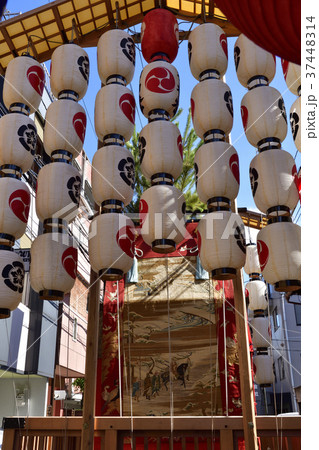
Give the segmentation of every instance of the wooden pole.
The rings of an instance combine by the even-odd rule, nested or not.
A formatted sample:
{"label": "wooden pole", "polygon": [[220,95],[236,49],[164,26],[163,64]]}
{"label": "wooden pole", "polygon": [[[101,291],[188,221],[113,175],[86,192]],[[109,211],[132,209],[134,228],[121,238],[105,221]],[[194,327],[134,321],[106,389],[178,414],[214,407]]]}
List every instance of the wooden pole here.
{"label": "wooden pole", "polygon": [[[251,366],[251,360],[248,336],[246,302],[245,303],[242,269],[236,271],[236,276],[233,281],[234,291],[234,299],[236,326],[238,341],[239,363],[240,383],[243,419],[245,446],[245,450],[258,450],[257,435],[256,421],[254,399],[253,384]],[[233,201],[231,205],[233,212],[237,213],[237,208],[236,201]]]}
{"label": "wooden pole", "polygon": [[85,376],[85,383],[83,407],[82,437],[81,442],[81,450],[93,450],[94,440],[95,403],[96,382],[97,372],[98,341],[99,333],[99,309],[100,287],[100,281],[97,274],[91,269],[89,294],[88,319],[86,353]]}
{"label": "wooden pole", "polygon": [[258,450],[256,422],[253,387],[250,356],[250,352],[248,339],[247,320],[247,313],[245,303],[242,275],[242,270],[237,270],[236,278],[233,280],[234,290],[234,300],[236,323],[236,328],[238,340],[239,362],[240,382],[243,418],[245,445],[245,450]]}

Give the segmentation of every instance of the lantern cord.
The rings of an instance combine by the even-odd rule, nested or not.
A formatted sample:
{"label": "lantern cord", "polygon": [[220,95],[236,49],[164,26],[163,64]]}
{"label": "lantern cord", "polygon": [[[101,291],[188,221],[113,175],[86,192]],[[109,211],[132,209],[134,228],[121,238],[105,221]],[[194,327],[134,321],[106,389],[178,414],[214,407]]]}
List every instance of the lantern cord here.
{"label": "lantern cord", "polygon": [[228,389],[227,380],[228,376],[227,369],[227,356],[226,335],[226,303],[224,285],[224,280],[223,282],[223,325],[224,331],[223,329],[224,345],[224,371],[225,383],[226,411],[226,415],[228,418],[228,406],[229,402],[228,395]]}
{"label": "lantern cord", "polygon": [[174,429],[173,418],[174,415],[173,398],[172,373],[171,346],[171,331],[170,326],[171,328],[170,319],[170,302],[169,285],[168,258],[167,254],[165,258],[166,260],[166,279],[167,301],[167,307],[168,329],[168,336],[169,358],[169,374],[170,396],[170,407],[171,433],[170,438],[171,446],[173,449],[173,433]]}

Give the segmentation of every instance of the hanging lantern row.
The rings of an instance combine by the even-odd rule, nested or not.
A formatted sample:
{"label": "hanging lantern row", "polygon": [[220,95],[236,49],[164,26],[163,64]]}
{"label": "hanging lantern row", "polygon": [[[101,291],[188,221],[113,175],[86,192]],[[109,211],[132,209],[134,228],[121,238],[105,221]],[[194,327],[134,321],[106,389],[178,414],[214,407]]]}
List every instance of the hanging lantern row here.
{"label": "hanging lantern row", "polygon": [[41,65],[30,55],[26,53],[10,61],[7,68],[3,89],[3,101],[9,112],[0,119],[0,276],[0,318],[2,319],[10,317],[11,311],[16,309],[22,298],[24,279],[24,266],[22,258],[15,253],[12,248],[16,240],[22,237],[25,232],[28,220],[31,199],[29,188],[21,179],[22,174],[32,167],[37,141],[37,131],[34,121],[28,116],[39,107],[44,87],[44,71]]}
{"label": "hanging lantern row", "polygon": [[291,62],[281,59],[282,69],[285,80],[288,88],[297,98],[290,108],[290,121],[293,139],[296,147],[299,152],[301,152],[301,66]]}
{"label": "hanging lantern row", "polygon": [[271,345],[271,330],[269,322],[269,317],[264,313],[268,306],[267,293],[267,288],[266,284],[262,279],[261,270],[256,243],[250,242],[246,247],[246,260],[244,269],[249,277],[249,281],[246,285],[246,290],[248,294],[249,302],[249,309],[253,311],[253,318],[249,320],[252,331],[252,343],[255,350],[255,354],[253,358],[255,381],[262,387],[267,387],[271,385],[273,381],[273,374],[272,367],[273,361],[272,354],[268,352]]}
{"label": "hanging lantern row", "polygon": [[30,281],[33,289],[39,294],[39,298],[43,300],[62,300],[67,292],[71,290],[75,282],[77,271],[77,248],[75,243],[68,233],[68,225],[76,216],[79,204],[82,181],[80,173],[72,164],[73,159],[81,153],[86,131],[86,117],[84,109],[77,102],[84,97],[87,90],[89,77],[89,60],[86,52],[80,46],[70,43],[58,47],[53,53],[51,60],[50,76],[51,89],[57,100],[51,103],[46,113],[43,142],[46,153],[51,157],[51,162],[43,167],[39,172],[37,183],[36,202],[36,211],[40,221],[43,222],[44,233],[36,238],[32,244],[31,249]]}
{"label": "hanging lantern row", "polygon": [[183,143],[178,127],[170,121],[175,115],[178,109],[180,88],[178,72],[172,63],[178,53],[178,25],[174,14],[167,10],[155,9],[146,14],[141,30],[141,42],[142,54],[148,63],[142,71],[140,78],[139,100],[141,111],[149,122],[141,131],[139,137],[139,155],[141,171],[146,178],[151,181],[151,187],[143,192],[140,201],[140,212],[141,234],[145,242],[150,245],[153,251],[160,253],[169,253],[175,250],[177,244],[185,238],[186,232],[184,216],[186,207],[185,199],[181,191],[173,186],[174,181],[178,178],[182,171],[183,163]]}
{"label": "hanging lantern row", "polygon": [[[301,276],[300,269],[300,227],[291,222],[291,213],[295,208],[299,200],[299,180],[294,160],[291,154],[281,148],[281,142],[285,139],[287,132],[287,118],[283,99],[277,90],[269,86],[275,72],[275,57],[256,45],[243,35],[240,35],[235,43],[234,54],[236,69],[239,81],[248,88],[248,92],[244,96],[241,103],[241,112],[244,130],[248,141],[259,151],[251,162],[249,172],[252,192],[256,205],[260,211],[268,216],[268,225],[258,233],[257,246],[261,271],[266,282],[273,284],[277,291],[291,291],[299,288]],[[294,78],[291,68],[288,78]]]}
{"label": "hanging lantern row", "polygon": [[236,270],[242,267],[245,262],[245,248],[244,225],[239,215],[231,212],[231,203],[238,195],[240,181],[239,172],[239,159],[235,148],[227,142],[227,137],[233,127],[233,111],[232,96],[229,86],[221,80],[227,69],[228,61],[227,38],[223,31],[219,26],[209,23],[204,23],[193,30],[189,36],[188,47],[189,63],[192,74],[200,82],[194,86],[191,96],[191,108],[193,125],[197,136],[203,140],[204,144],[197,150],[194,161],[194,165],[196,177],[196,187],[200,200],[206,203],[209,212],[199,223],[197,228],[199,255],[203,268],[212,273],[213,279],[233,279],[236,275]]}
{"label": "hanging lantern row", "polygon": [[100,214],[92,220],[89,232],[89,257],[93,270],[104,280],[119,280],[129,271],[133,263],[135,234],[133,222],[123,212],[124,207],[130,203],[133,197],[135,178],[135,167],[133,158],[129,150],[125,146],[125,142],[129,141],[133,133],[135,121],[135,100],[132,92],[127,86],[133,78],[135,66],[135,45],[133,40],[127,32],[117,29],[106,31],[100,38],[97,47],[97,57],[98,71],[103,87],[98,91],[95,102],[95,130],[99,140],[103,144],[94,155],[92,163],[93,168],[92,177],[92,192],[94,200],[100,208]]}

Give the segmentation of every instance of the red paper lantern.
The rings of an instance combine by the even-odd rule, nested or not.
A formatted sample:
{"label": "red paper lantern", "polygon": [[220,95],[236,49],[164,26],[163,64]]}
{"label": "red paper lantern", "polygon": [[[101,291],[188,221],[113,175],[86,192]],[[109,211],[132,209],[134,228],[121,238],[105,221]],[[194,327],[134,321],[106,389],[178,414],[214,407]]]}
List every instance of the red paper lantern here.
{"label": "red paper lantern", "polygon": [[141,28],[141,48],[143,56],[148,63],[158,59],[164,59],[168,62],[172,63],[176,58],[178,50],[178,42],[179,38],[178,25],[177,21],[173,13],[165,9],[154,9],[147,13],[143,21]]}
{"label": "red paper lantern", "polygon": [[250,39],[258,45],[266,50],[287,60],[301,65],[301,2],[288,0],[271,0],[267,1],[261,0],[217,0],[216,4],[226,16],[228,20]]}

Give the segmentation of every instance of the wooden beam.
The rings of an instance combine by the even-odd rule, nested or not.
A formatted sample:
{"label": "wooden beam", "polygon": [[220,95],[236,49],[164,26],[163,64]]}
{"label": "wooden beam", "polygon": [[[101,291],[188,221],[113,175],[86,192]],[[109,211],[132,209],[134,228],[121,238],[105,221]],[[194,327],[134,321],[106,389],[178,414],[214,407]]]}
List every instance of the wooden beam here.
{"label": "wooden beam", "polygon": [[14,57],[17,57],[18,55],[18,54],[12,41],[11,38],[8,33],[5,27],[4,27],[1,31],[5,39],[7,44],[8,44],[10,50]]}
{"label": "wooden beam", "polygon": [[81,446],[81,450],[93,450],[94,440],[95,416],[95,407],[97,368],[98,338],[99,328],[99,310],[100,288],[100,280],[95,272],[91,268],[90,280],[88,318],[86,351],[85,376],[85,383],[83,407],[82,435]]}
{"label": "wooden beam", "polygon": [[57,6],[53,5],[52,8],[53,13],[57,24],[64,44],[68,42],[68,39],[65,31],[64,28]]}
{"label": "wooden beam", "polygon": [[234,449],[233,430],[229,429],[223,429],[221,430],[220,431],[220,450],[230,450]]}
{"label": "wooden beam", "polygon": [[114,20],[112,6],[110,0],[105,0],[105,3],[110,26],[111,28],[115,28],[115,22]]}

